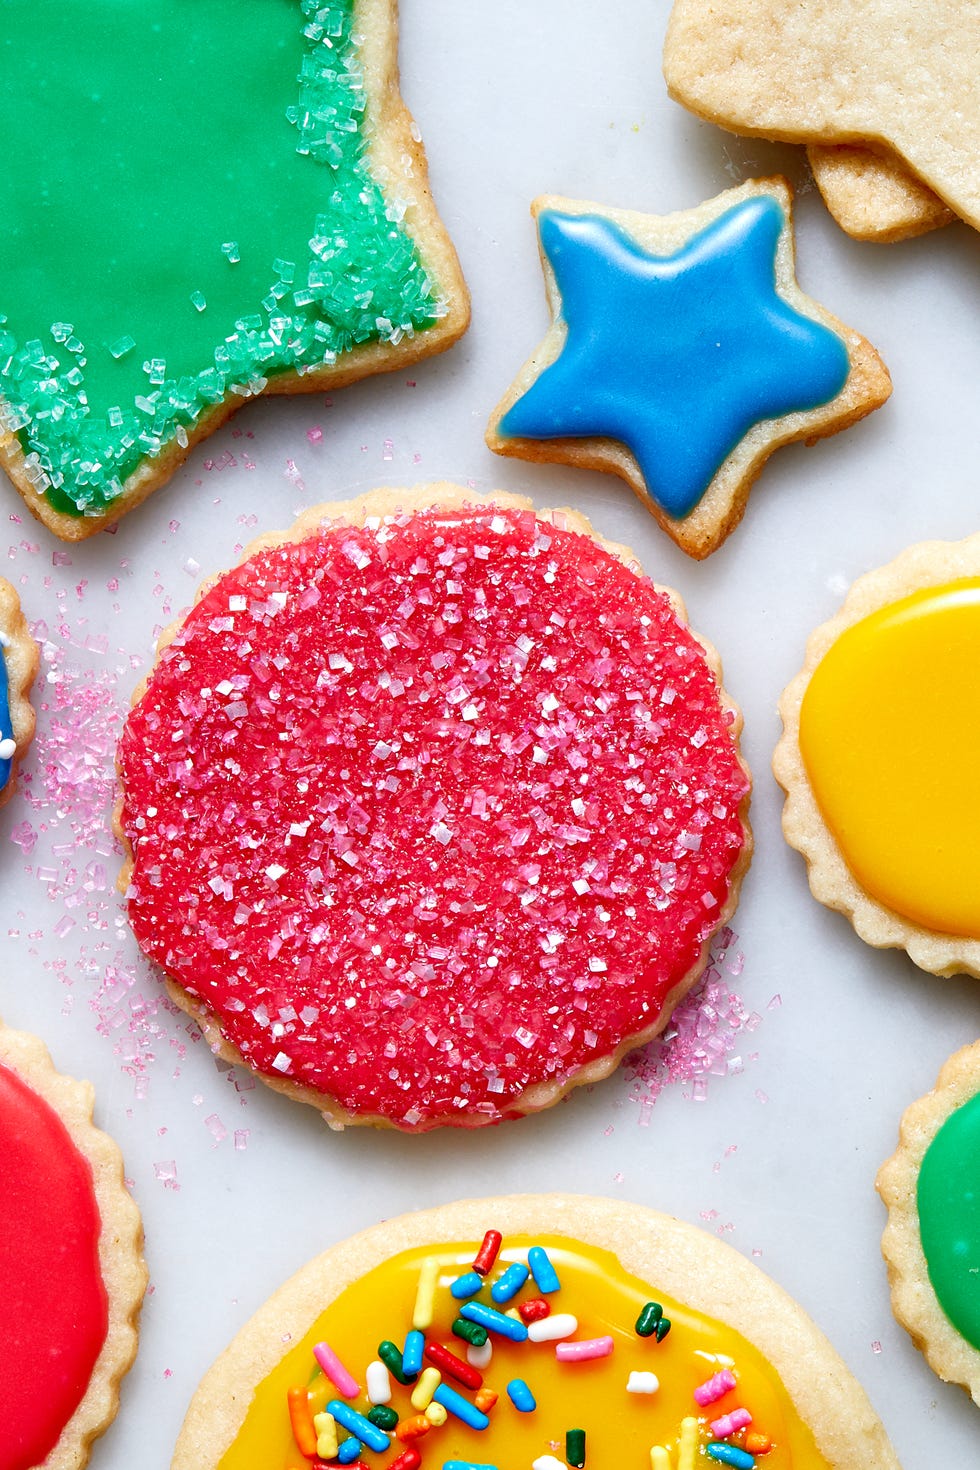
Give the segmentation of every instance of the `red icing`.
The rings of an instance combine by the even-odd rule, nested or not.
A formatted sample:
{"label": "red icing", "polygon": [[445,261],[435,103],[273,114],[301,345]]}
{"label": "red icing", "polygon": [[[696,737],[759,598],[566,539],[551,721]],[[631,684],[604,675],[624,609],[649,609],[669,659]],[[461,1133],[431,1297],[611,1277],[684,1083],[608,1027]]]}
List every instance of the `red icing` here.
{"label": "red icing", "polygon": [[189,616],[127,723],[121,746],[125,830],[136,852],[128,912],[142,948],[210,1009],[254,1068],[320,1090],[350,1110],[422,1129],[435,1121],[492,1122],[508,1115],[525,1087],[569,1074],[649,1026],[715,926],[744,837],[738,810],[748,785],[704,654],[659,592],[585,537],[539,523],[529,511],[424,513],[360,531],[340,527],[256,556],[221,579]]}
{"label": "red icing", "polygon": [[0,1341],[4,1357],[0,1374],[0,1470],[28,1470],[45,1462],[80,1403],[105,1340],[108,1323],[107,1298],[98,1256],[100,1222],[90,1165],[76,1147],[57,1113],[13,1071],[0,1064]]}

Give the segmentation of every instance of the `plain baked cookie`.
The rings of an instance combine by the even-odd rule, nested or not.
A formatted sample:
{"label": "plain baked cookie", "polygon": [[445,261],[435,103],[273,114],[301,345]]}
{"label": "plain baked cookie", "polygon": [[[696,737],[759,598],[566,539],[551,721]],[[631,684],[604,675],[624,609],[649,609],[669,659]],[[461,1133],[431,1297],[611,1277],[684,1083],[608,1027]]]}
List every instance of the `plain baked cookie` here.
{"label": "plain baked cookie", "polygon": [[790,185],[781,177],[747,182],[689,210],[665,216],[644,215],[546,195],[533,204],[553,325],[492,414],[486,442],[497,454],[609,471],[624,479],[671,538],[689,555],[701,559],[717,548],[741,520],[752,482],[778,446],[798,440],[811,442],[849,426],[882,404],[892,391],[888,371],[868,342],[803,293],[795,278]]}
{"label": "plain baked cookie", "polygon": [[897,157],[909,174],[973,227],[980,227],[980,181],[975,164],[980,148],[980,116],[975,81],[980,63],[980,34],[974,5],[951,0],[864,0],[857,8],[851,0],[825,0],[817,7],[794,0],[675,0],[665,41],[664,70],[670,95],[697,114],[737,133],[806,144],[869,144]]}
{"label": "plain baked cookie", "polygon": [[15,789],[17,768],[33,738],[35,727],[35,714],[28,698],[39,666],[39,649],[29,632],[14,586],[0,577],[0,808],[10,799]]}
{"label": "plain baked cookie", "polygon": [[119,828],[129,856],[121,880],[138,943],[165,970],[174,999],[199,1020],[215,1050],[338,1123],[372,1121],[419,1132],[441,1124],[477,1126],[550,1106],[570,1086],[605,1077],[629,1049],[655,1035],[702,971],[712,936],[732,913],[749,856],[748,775],[737,754],[741,717],[721,688],[718,657],[687,628],[678,598],[646,580],[628,549],[602,541],[573,510],[534,512],[529,500],[441,485],[382,491],[308,512],[288,531],[256,541],[238,566],[205,586],[192,613],[163,636],[158,663],[137,695],[121,739]]}
{"label": "plain baked cookie", "polygon": [[[294,1432],[337,1435],[354,1459],[364,1438],[366,1463],[415,1469],[421,1456],[432,1464],[560,1467],[609,1462],[609,1438],[614,1438],[616,1464],[678,1470],[711,1463],[791,1470],[898,1470],[898,1462],[865,1395],[819,1330],[783,1291],[734,1250],[701,1230],[633,1204],[579,1196],[531,1195],[464,1202],[390,1221],[334,1247],[308,1264],[260,1309],[204,1378],[188,1410],[171,1470],[281,1470],[299,1463]],[[385,1432],[381,1423],[395,1430],[390,1452]]]}
{"label": "plain baked cookie", "polygon": [[0,1335],[4,1356],[0,1401],[0,1462],[5,1470],[79,1470],[87,1463],[92,1443],[116,1417],[120,1383],[136,1353],[138,1315],[146,1284],[140,1216],[124,1186],[122,1160],[116,1144],[92,1125],[93,1088],[56,1073],[42,1044],[32,1036],[0,1025],[0,1301]]}
{"label": "plain baked cookie", "polygon": [[787,794],[782,823],[786,840],[806,857],[811,891],[822,903],[847,915],[860,937],[876,947],[903,947],[919,967],[939,975],[980,974],[980,788],[975,740],[980,710],[980,535],[958,542],[922,542],[854,583],[840,612],[809,638],[803,671],[789,684],[779,704],[785,730],[774,755],[774,772]]}
{"label": "plain baked cookie", "polygon": [[957,1052],[942,1068],[935,1089],[909,1107],[902,1118],[898,1151],[880,1169],[876,1185],[889,1213],[881,1245],[888,1269],[894,1315],[910,1334],[936,1374],[945,1381],[963,1385],[980,1406],[980,1292],[976,1283],[980,1262],[980,1202],[975,1185],[980,1172],[980,1045],[980,1041]]}
{"label": "plain baked cookie", "polygon": [[192,5],[170,0],[7,0],[3,8],[3,44],[24,63],[6,68],[0,124],[10,144],[0,187],[5,244],[0,290],[0,461],[34,513],[63,540],[78,540],[117,520],[169,478],[195,444],[258,393],[324,392],[374,373],[398,370],[452,344],[467,326],[470,306],[458,263],[429,193],[424,149],[397,87],[397,0],[208,0]]}
{"label": "plain baked cookie", "polygon": [[955,218],[953,211],[931,190],[917,179],[893,153],[872,151],[863,145],[834,145],[810,144],[806,151],[814,179],[828,209],[842,228],[854,238],[881,243],[891,243],[919,236],[946,225]]}

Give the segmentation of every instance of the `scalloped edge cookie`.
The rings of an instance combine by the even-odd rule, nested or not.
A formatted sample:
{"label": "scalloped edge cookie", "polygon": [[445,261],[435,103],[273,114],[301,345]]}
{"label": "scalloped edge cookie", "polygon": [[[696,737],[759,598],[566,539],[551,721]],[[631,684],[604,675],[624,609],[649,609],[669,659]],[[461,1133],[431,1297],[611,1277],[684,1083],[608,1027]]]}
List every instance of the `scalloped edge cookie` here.
{"label": "scalloped edge cookie", "polygon": [[82,1470],[88,1461],[91,1447],[117,1416],[121,1381],[133,1363],[137,1351],[139,1315],[148,1279],[143,1253],[143,1228],[139,1211],[125,1185],[122,1155],[115,1141],[93,1125],[94,1088],[89,1082],[72,1079],[56,1071],[45,1045],[32,1034],[10,1029],[0,1020],[0,1062],[18,1076],[59,1115],[73,1142],[92,1168],[95,1196],[101,1220],[99,1259],[108,1298],[109,1317],[107,1335],[82,1400],[44,1464],[43,1470]]}
{"label": "scalloped edge cookie", "polygon": [[861,886],[846,864],[839,847],[818,806],[799,748],[800,709],[811,676],[836,639],[848,628],[879,609],[921,589],[980,574],[980,533],[958,542],[931,541],[916,544],[884,566],[864,574],[853,583],[839,612],[813,632],[807,642],[804,667],[782,693],[778,706],[784,729],[773,755],[773,772],[786,793],[781,823],[787,843],[801,853],[806,861],[811,892],[820,903],[847,916],[859,937],[874,948],[904,948],[915,964],[927,972],[946,978],[963,972],[980,978],[980,939],[931,931],[880,903]]}
{"label": "scalloped edge cookie", "polygon": [[485,439],[493,452],[538,463],[557,463],[616,474],[627,483],[661,528],[688,556],[701,560],[716,550],[738,525],[746,510],[750,490],[770,456],[783,445],[802,440],[809,445],[851,426],[882,405],[891,394],[891,376],[872,344],[803,291],[796,278],[793,190],[787,179],[777,176],[748,181],[687,209],[660,216],[606,206],[547,194],[534,200],[530,209],[535,222],[543,211],[552,210],[571,215],[593,215],[612,221],[645,251],[659,255],[672,253],[731,209],[755,197],[773,198],[786,215],[776,251],[775,277],[778,295],[797,311],[828,328],[845,346],[851,367],[842,389],[827,404],[755,423],[723,461],[692,511],[681,519],[671,515],[652,498],[634,454],[615,439],[592,436],[575,439],[528,439],[500,433],[500,420],[562,352],[567,335],[555,273],[544,251],[540,254],[552,324],[492,412]]}
{"label": "scalloped edge cookie", "polygon": [[881,1166],[875,1185],[888,1211],[888,1221],[882,1237],[882,1253],[887,1266],[893,1313],[925,1357],[931,1369],[945,1382],[961,1385],[980,1407],[980,1353],[961,1336],[942,1310],[931,1285],[920,1236],[917,1197],[918,1172],[929,1145],[951,1113],[980,1092],[980,1040],[958,1051],[944,1063],[934,1088],[907,1108],[900,1123],[899,1144],[895,1154]]}
{"label": "scalloped edge cookie", "polygon": [[[418,128],[401,95],[398,58],[398,0],[356,0],[357,14],[372,172],[389,194],[393,185],[410,206],[402,224],[414,239],[447,310],[432,326],[398,343],[372,342],[357,344],[331,365],[307,372],[283,371],[270,378],[260,396],[319,393],[344,387],[371,375],[400,370],[451,347],[465,332],[470,322],[470,299],[455,248],[439,214],[429,186],[427,158]],[[171,439],[155,457],[144,459],[124,483],[122,492],[102,514],[75,516],[52,508],[32,480],[18,436],[0,426],[0,465],[24,499],[30,511],[61,539],[68,542],[80,541],[115,523],[168,481],[196,447],[251,399],[231,394],[202,414],[188,431],[185,446]]]}
{"label": "scalloped edge cookie", "polygon": [[783,1290],[735,1250],[703,1230],[640,1205],[584,1196],[552,1194],[470,1200],[400,1217],[356,1235],[310,1261],[259,1309],[203,1378],[191,1402],[176,1448],[170,1470],[214,1470],[242,1425],[256,1387],[280,1361],[286,1342],[303,1337],[323,1310],[351,1283],[395,1254],[416,1246],[480,1238],[489,1224],[506,1233],[557,1232],[615,1253],[625,1270],[741,1333],[770,1361],[831,1470],[900,1470],[893,1449],[862,1388],[820,1330]]}
{"label": "scalloped edge cookie", "polygon": [[0,790],[0,808],[12,797],[16,788],[18,767],[25,755],[35,733],[35,713],[28,697],[39,669],[39,647],[29,632],[16,589],[0,576],[0,638],[3,642],[1,655],[6,666],[10,715],[16,747],[7,781]]}
{"label": "scalloped edge cookie", "polygon": [[[403,489],[380,488],[345,502],[328,503],[306,510],[288,530],[263,534],[245,548],[235,565],[240,565],[262,551],[307,537],[326,524],[363,525],[368,519],[421,511],[432,507],[485,509],[494,506],[532,511],[538,518],[588,537],[639,576],[646,574],[632,549],[601,537],[582,514],[572,509],[536,509],[529,498],[507,492],[482,493],[444,482]],[[531,1086],[513,1103],[513,1110],[525,1116],[549,1108],[574,1087],[595,1083],[610,1075],[629,1052],[649,1042],[667,1026],[671,1013],[698,981],[709,959],[713,937],[730,920],[737,906],[741,884],[752,857],[753,841],[748,818],[752,778],[738,745],[743,723],[741,712],[724,688],[721,661],[715,647],[689,627],[683,599],[672,589],[655,584],[698,642],[717,685],[721,708],[731,714],[730,732],[741,765],[750,784],[739,809],[744,843],[729,876],[729,894],[695,964],[665,999],[663,1007],[649,1027],[622,1040],[614,1051],[589,1063],[572,1076]],[[318,1109],[329,1127],[339,1130],[351,1124],[396,1128],[396,1124],[383,1117],[351,1113],[314,1089],[253,1070],[203,1005],[163,971],[170,998],[199,1024],[213,1054],[231,1064],[245,1068],[273,1090]],[[117,884],[122,893],[127,891],[134,865],[133,849],[122,827],[123,794],[119,796],[114,811],[114,829],[126,856]],[[134,692],[131,704],[139,704],[161,655],[183,625],[183,617],[164,630],[157,643],[155,664]],[[430,1126],[480,1127],[482,1119],[447,1115]],[[197,590],[193,605],[200,601],[224,572],[207,579]]]}

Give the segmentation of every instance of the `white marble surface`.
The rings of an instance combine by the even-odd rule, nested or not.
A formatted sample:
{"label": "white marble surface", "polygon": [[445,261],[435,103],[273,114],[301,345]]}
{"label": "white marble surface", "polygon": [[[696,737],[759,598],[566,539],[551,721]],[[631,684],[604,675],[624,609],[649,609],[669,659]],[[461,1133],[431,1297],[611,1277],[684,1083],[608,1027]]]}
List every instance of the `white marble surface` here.
{"label": "white marble surface", "polygon": [[[852,578],[921,538],[962,536],[977,529],[980,348],[976,236],[961,226],[897,247],[852,243],[827,216],[795,149],[741,142],[693,119],[667,100],[658,62],[669,0],[494,0],[402,0],[404,90],[427,139],[435,191],[473,289],[474,327],[454,352],[415,371],[345,389],[328,408],[320,397],[249,406],[117,532],[68,552],[21,515],[18,497],[0,486],[12,551],[4,573],[18,583],[30,616],[48,622],[52,671],[73,694],[95,690],[98,730],[141,675],[157,628],[188,602],[199,574],[227,566],[240,542],[289,522],[299,507],[380,484],[447,478],[529,491],[539,504],[574,503],[608,536],[634,545],[652,575],[681,589],[695,625],[721,648],[729,688],[744,707],[758,849],[735,923],[746,966],[734,985],[763,1022],[738,1048],[745,1069],[711,1081],[702,1103],[668,1087],[644,1128],[622,1075],[533,1120],[470,1136],[445,1133],[416,1139],[359,1130],[333,1136],[312,1112],[220,1072],[187,1023],[162,1011],[151,1019],[159,1035],[134,1067],[129,1016],[140,997],[157,1006],[160,987],[138,962],[111,888],[118,862],[96,823],[73,831],[72,814],[53,805],[40,766],[57,751],[57,687],[41,682],[40,738],[27,765],[32,787],[2,814],[7,941],[0,993],[4,1018],[45,1037],[60,1067],[97,1083],[97,1119],[119,1139],[145,1220],[153,1288],[144,1311],[141,1350],[114,1427],[93,1453],[93,1470],[165,1467],[187,1402],[202,1372],[269,1292],[316,1251],[383,1216],[488,1190],[573,1188],[644,1202],[715,1230],[756,1260],[810,1311],[869,1391],[907,1470],[977,1463],[977,1414],[960,1390],[939,1384],[891,1316],[878,1242],[884,1218],[872,1178],[892,1149],[902,1108],[929,1087],[945,1057],[980,1031],[980,996],[973,982],[932,979],[899,955],[872,952],[809,896],[801,859],[783,845],[769,756],[777,735],[776,696],[800,663],[807,632],[833,611]],[[815,447],[781,450],[763,473],[741,527],[705,565],[692,564],[670,545],[618,480],[494,459],[482,443],[486,414],[547,323],[528,201],[546,191],[651,211],[686,207],[746,176],[781,169],[799,186],[798,265],[803,286],[878,345],[894,374],[894,399],[863,426]],[[86,810],[108,789],[96,740],[84,788]],[[26,818],[40,835],[30,855],[12,841]]]}

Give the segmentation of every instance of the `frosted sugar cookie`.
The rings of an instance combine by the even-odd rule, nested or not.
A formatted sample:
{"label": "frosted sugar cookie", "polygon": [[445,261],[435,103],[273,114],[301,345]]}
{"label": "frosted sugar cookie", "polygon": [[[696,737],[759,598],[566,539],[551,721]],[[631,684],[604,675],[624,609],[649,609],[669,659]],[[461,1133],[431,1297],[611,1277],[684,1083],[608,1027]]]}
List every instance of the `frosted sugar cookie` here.
{"label": "frosted sugar cookie", "polygon": [[942,1068],[935,1088],[908,1108],[902,1120],[898,1150],[879,1172],[877,1187],[890,1214],[881,1245],[888,1267],[894,1313],[942,1380],[961,1384],[980,1405],[980,1205],[975,1184],[980,1172],[980,1041],[957,1052]]}
{"label": "frosted sugar cookie", "polygon": [[38,647],[29,634],[16,591],[9,582],[0,577],[0,808],[10,799],[15,789],[17,767],[34,736],[35,718],[29,699],[30,690],[37,672],[39,659]]}
{"label": "frosted sugar cookie", "polygon": [[[664,69],[670,95],[697,114],[737,133],[808,144],[871,145],[904,166],[903,173],[976,228],[980,226],[980,184],[975,163],[980,144],[980,115],[975,84],[980,54],[980,32],[974,7],[946,0],[924,5],[914,0],[868,0],[857,13],[849,0],[827,0],[818,7],[799,5],[796,0],[675,0],[665,42]],[[919,189],[919,207],[930,201]]]}
{"label": "frosted sugar cookie", "polygon": [[0,189],[6,243],[0,275],[0,461],[33,511],[60,537],[75,541],[116,520],[169,478],[193,446],[251,396],[339,387],[371,373],[395,370],[452,344],[468,324],[468,299],[455,256],[432,202],[419,134],[398,93],[396,0],[155,0],[8,0],[3,9],[3,42],[18,63],[5,68],[0,127],[9,142]]}
{"label": "frosted sugar cookie", "polygon": [[92,1126],[92,1087],[56,1074],[40,1041],[0,1025],[0,1294],[0,1340],[5,1351],[0,1396],[0,1465],[6,1470],[79,1470],[88,1462],[91,1444],[116,1417],[120,1382],[136,1355],[138,1315],[146,1283],[140,1217],[124,1186],[120,1153],[112,1140]]}
{"label": "frosted sugar cookie", "polygon": [[748,182],[688,211],[655,217],[549,196],[533,203],[553,325],[492,414],[486,441],[497,454],[611,471],[626,481],[672,539],[692,557],[704,558],[728,536],[743,516],[750,488],[770,454],[783,443],[814,440],[847,427],[883,403],[890,393],[890,377],[871,345],[802,292],[795,278],[790,185],[779,178]]}
{"label": "frosted sugar cookie", "polygon": [[861,1388],[805,1313],[759,1270],[713,1235],[636,1205],[575,1196],[519,1196],[461,1203],[387,1222],[333,1248],[308,1264],[260,1309],[204,1378],[190,1405],[171,1470],[281,1470],[321,1460],[412,1470],[421,1464],[567,1467],[620,1465],[657,1470],[690,1470],[703,1464],[774,1470],[898,1470],[898,1462]]}
{"label": "frosted sugar cookie", "polygon": [[980,973],[980,789],[975,738],[980,712],[980,536],[959,543],[921,543],[855,583],[838,615],[811,635],[804,669],[785,691],[780,706],[785,730],[775,753],[774,770],[787,795],[782,822],[787,841],[805,855],[813,896],[849,917],[859,935],[872,946],[905,948],[918,966],[937,974]]}
{"label": "frosted sugar cookie", "polygon": [[721,688],[717,656],[687,628],[679,601],[644,578],[628,550],[603,542],[574,511],[534,512],[528,501],[501,493],[485,501],[453,486],[382,492],[308,512],[290,531],[256,541],[240,565],[207,584],[190,615],[164,638],[158,662],[127,720],[119,751],[129,916],[141,948],[165,970],[175,1000],[199,1019],[215,1049],[336,1122],[374,1122],[420,1131],[442,1124],[482,1125],[551,1105],[569,1086],[606,1076],[630,1047],[658,1032],[703,968],[711,936],[732,912],[749,857],[748,776],[737,751],[741,719]]}

